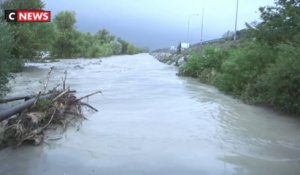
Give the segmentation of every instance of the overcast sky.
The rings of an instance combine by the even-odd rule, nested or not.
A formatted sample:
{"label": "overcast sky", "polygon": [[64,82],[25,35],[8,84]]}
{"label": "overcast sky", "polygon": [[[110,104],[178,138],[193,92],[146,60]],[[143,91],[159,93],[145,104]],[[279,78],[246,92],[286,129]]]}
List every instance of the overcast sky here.
{"label": "overcast sky", "polygon": [[[118,36],[140,47],[148,47],[152,49],[167,47],[173,45],[177,45],[179,41],[187,41],[195,43],[200,41],[201,32],[201,21],[202,11],[204,8],[204,34],[203,39],[208,40],[220,37],[228,30],[234,31],[235,16],[236,0],[85,0],[45,0],[47,10],[51,10],[53,18],[58,11],[68,10],[75,11],[77,19],[77,29],[83,32],[89,32],[94,33],[101,29],[105,28],[113,34]],[[258,7],[274,4],[274,0],[239,0],[239,6],[238,29],[245,28],[245,22],[259,21],[259,16]],[[190,32],[188,40],[188,21],[190,21]],[[200,14],[198,16],[193,14]]]}

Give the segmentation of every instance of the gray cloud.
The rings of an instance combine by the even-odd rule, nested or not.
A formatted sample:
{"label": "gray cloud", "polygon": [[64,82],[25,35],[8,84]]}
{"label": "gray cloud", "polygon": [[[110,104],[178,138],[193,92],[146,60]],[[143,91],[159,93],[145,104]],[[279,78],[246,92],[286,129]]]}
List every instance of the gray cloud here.
{"label": "gray cloud", "polygon": [[[61,1],[46,0],[46,9],[51,10],[54,16],[58,12],[64,10],[71,10],[76,12],[77,20],[77,28],[81,31],[94,33],[100,29],[105,28],[112,33],[125,39],[141,47],[149,47],[152,49],[175,45],[180,41],[186,41],[187,37],[188,19],[190,19],[190,40],[194,43],[200,41],[200,36],[201,16],[194,16],[191,14],[202,13],[202,9],[205,9],[204,18],[204,40],[217,38],[227,31],[234,29],[235,11],[236,0],[171,0],[91,0],[87,1],[77,0],[59,0]],[[238,29],[244,28],[245,22],[251,22],[259,19],[258,9],[260,6],[271,5],[275,2],[272,0],[240,0],[240,8],[238,22]]]}

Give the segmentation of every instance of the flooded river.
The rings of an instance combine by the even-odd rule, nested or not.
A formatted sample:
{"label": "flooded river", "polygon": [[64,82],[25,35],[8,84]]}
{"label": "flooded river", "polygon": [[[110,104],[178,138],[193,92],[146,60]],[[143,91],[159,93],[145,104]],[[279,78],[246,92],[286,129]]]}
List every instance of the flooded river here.
{"label": "flooded river", "polygon": [[204,174],[221,175],[233,174],[240,175],[293,175],[300,174],[300,120],[295,118],[278,114],[267,109],[247,105],[221,93],[213,87],[199,83],[197,80],[176,76],[177,69],[161,63],[148,54],[141,54],[132,56],[118,56],[105,59],[87,59],[65,60],[55,63],[28,63],[25,72],[17,75],[12,93],[8,96],[17,96],[25,93],[32,94],[43,86],[38,82],[45,78],[50,66],[54,66],[54,74],[51,80],[51,87],[62,80],[64,69],[68,70],[68,84],[78,91],[78,97],[99,90],[103,90],[103,95],[97,95],[89,98],[88,102],[100,111],[96,113],[86,111],[88,120],[84,121],[80,129],[70,128],[60,139],[55,141],[49,140],[41,146],[23,146],[17,149],[7,149],[0,151],[0,175],[87,175],[91,174],[118,175],[196,175]]}

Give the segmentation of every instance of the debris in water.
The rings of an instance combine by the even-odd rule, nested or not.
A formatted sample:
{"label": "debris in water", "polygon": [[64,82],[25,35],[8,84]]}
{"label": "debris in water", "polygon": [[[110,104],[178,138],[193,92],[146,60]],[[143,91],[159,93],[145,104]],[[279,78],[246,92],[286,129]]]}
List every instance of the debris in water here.
{"label": "debris in water", "polygon": [[70,87],[66,88],[65,84],[67,76],[67,72],[65,72],[65,76],[63,82],[63,87],[60,91],[55,88],[47,93],[46,92],[51,73],[53,68],[51,68],[47,75],[47,79],[44,84],[43,90],[37,94],[39,95],[19,97],[1,101],[4,103],[11,101],[23,99],[28,100],[23,103],[10,109],[4,111],[0,111],[0,149],[11,146],[16,147],[24,143],[30,143],[36,145],[40,145],[43,141],[45,130],[62,128],[64,131],[71,122],[79,122],[85,119],[82,111],[82,107],[85,106],[95,111],[98,110],[86,103],[83,103],[82,100],[96,94],[101,93],[101,91],[98,91],[80,98],[75,97],[76,91],[70,90]]}

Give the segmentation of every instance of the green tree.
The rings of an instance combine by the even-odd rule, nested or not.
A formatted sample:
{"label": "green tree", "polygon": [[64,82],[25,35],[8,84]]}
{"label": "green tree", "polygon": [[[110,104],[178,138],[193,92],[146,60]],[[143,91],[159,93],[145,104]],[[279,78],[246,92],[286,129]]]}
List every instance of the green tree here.
{"label": "green tree", "polygon": [[70,31],[75,30],[75,26],[76,22],[75,12],[69,11],[62,11],[57,14],[54,19],[54,22],[57,28],[60,32]]}
{"label": "green tree", "polygon": [[6,0],[1,4],[1,8],[4,9],[22,9],[26,10],[37,9],[43,9],[45,5],[43,1],[41,0],[21,0],[23,1],[17,0]]}
{"label": "green tree", "polygon": [[71,31],[57,32],[56,37],[56,39],[52,45],[51,56],[57,58],[72,58],[80,56],[80,49],[78,44],[78,40],[80,37],[80,33],[76,31],[73,30]]}
{"label": "green tree", "polygon": [[264,42],[269,44],[273,46],[282,43],[297,43],[299,46],[300,34],[300,0],[275,0],[275,6],[262,7],[259,9],[261,13],[261,17],[263,21],[261,24],[257,25],[256,37],[260,42]]}
{"label": "green tree", "polygon": [[81,34],[75,30],[75,25],[76,21],[75,14],[76,13],[68,11],[64,11],[57,14],[54,19],[54,23],[56,27],[57,31],[56,32],[56,37],[52,47],[51,54],[51,56],[58,58],[70,58],[75,57],[80,55],[80,50],[78,44],[78,38],[79,40]]}
{"label": "green tree", "polygon": [[6,24],[4,22],[0,21],[0,98],[8,91],[8,87],[5,85],[9,82],[10,72],[12,71],[21,65],[21,64],[18,60],[14,59],[13,58],[11,53],[15,45],[14,35],[13,34],[10,29],[10,27]]}
{"label": "green tree", "polygon": [[76,46],[77,44],[76,48],[79,50],[77,50],[78,54],[78,57],[84,57],[88,58],[90,57],[88,53],[90,48],[93,46],[94,41],[94,37],[89,33],[80,33],[78,39],[77,37]]}
{"label": "green tree", "polygon": [[121,54],[127,54],[128,50],[128,47],[129,43],[124,40],[120,38],[117,39],[117,40],[120,44],[121,42],[122,48]]}
{"label": "green tree", "polygon": [[103,44],[108,43],[114,40],[115,38],[114,36],[110,35],[109,31],[105,29],[101,29],[103,30],[99,30],[95,35],[96,39],[101,43],[99,44]]}
{"label": "green tree", "polygon": [[[54,33],[54,29],[52,25],[47,23],[10,23],[10,30],[13,31],[14,36],[16,43],[13,49],[13,56],[17,58],[21,58],[30,59],[38,57],[41,51],[46,51],[50,49]],[[6,0],[1,5],[1,10],[8,9],[44,9],[44,4],[42,0],[21,0],[23,1],[15,0]]]}
{"label": "green tree", "polygon": [[116,55],[118,55],[122,53],[122,44],[116,40],[114,40],[110,42],[110,44],[113,50],[113,54]]}

